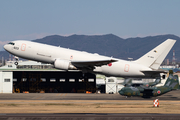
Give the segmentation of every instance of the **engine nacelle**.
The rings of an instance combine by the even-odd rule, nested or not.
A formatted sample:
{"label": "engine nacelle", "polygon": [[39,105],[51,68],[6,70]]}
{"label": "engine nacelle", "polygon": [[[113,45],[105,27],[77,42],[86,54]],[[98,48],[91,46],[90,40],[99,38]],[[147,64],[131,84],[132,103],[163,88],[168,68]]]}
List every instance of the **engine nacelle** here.
{"label": "engine nacelle", "polygon": [[73,70],[74,69],[78,69],[76,67],[72,65],[70,61],[66,60],[56,59],[54,63],[54,67],[60,69],[65,70],[69,70],[69,69]]}

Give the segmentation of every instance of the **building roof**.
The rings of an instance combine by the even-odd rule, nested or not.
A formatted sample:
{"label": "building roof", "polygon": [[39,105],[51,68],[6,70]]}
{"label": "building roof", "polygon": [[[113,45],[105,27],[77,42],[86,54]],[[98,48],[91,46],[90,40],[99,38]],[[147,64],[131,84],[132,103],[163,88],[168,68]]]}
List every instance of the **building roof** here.
{"label": "building roof", "polygon": [[[0,67],[0,71],[66,71],[66,70],[62,70],[56,69],[50,64],[45,64],[40,62],[32,61],[19,61],[17,66],[13,63],[16,61],[7,61],[7,64],[4,66]],[[69,71],[80,71],[78,70],[67,70]]]}

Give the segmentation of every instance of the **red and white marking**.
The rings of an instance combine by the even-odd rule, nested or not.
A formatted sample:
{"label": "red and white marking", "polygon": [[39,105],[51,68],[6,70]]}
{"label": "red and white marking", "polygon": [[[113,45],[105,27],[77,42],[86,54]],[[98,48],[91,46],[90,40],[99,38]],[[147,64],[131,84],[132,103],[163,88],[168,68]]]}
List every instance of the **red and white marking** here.
{"label": "red and white marking", "polygon": [[109,63],[108,65],[109,67],[112,66],[112,63]]}
{"label": "red and white marking", "polygon": [[159,90],[156,92],[159,94],[162,92]]}
{"label": "red and white marking", "polygon": [[129,72],[129,68],[130,68],[129,64],[125,64],[124,70],[125,72]]}
{"label": "red and white marking", "polygon": [[26,44],[24,42],[21,46],[21,51],[25,51],[26,47]]}

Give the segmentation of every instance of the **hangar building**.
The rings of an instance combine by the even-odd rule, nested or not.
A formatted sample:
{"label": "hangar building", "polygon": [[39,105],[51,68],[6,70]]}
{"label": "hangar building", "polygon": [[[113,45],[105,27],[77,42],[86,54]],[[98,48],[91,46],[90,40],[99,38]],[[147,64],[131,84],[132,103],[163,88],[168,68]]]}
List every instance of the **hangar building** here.
{"label": "hangar building", "polygon": [[72,70],[68,71],[60,70],[53,68],[53,66],[49,64],[45,64],[37,62],[31,61],[21,62],[16,66],[15,66],[13,61],[8,61],[6,66],[1,67],[0,70],[0,93],[11,93],[15,92],[20,93],[26,92],[33,93],[60,93],[72,93],[74,92],[79,93],[83,93],[88,91],[93,93],[96,92],[96,75],[94,74],[88,73],[84,74],[80,71],[76,70]]}

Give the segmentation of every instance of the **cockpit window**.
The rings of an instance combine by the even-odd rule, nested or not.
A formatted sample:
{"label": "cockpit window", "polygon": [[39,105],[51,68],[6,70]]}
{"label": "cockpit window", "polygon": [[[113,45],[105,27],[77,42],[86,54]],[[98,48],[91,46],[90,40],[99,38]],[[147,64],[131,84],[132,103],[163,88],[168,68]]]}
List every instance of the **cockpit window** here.
{"label": "cockpit window", "polygon": [[15,45],[15,43],[11,42],[10,42],[7,44]]}

